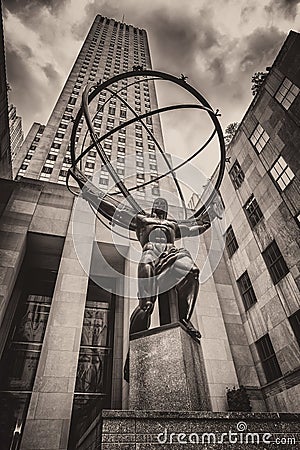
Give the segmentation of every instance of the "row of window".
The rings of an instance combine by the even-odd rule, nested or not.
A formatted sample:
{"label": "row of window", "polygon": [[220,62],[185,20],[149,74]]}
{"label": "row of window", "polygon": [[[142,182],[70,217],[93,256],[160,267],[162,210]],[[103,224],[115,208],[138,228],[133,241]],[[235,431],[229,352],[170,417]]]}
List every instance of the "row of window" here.
{"label": "row of window", "polygon": [[[67,108],[72,111],[76,102],[91,59],[100,35],[101,26],[100,23],[97,27],[85,56],[84,60],[70,97]],[[62,140],[72,114],[64,115],[51,147],[51,150],[46,161],[41,173],[41,178],[48,179],[53,170],[54,162],[57,157],[57,150],[61,148]],[[103,29],[99,46],[89,75],[95,77],[100,61],[100,56],[104,45],[105,45],[108,29],[107,24]],[[108,63],[111,62],[111,64],[115,46],[113,41],[111,44],[107,61],[107,65],[106,70],[108,70]],[[89,173],[93,171],[95,163],[90,160],[86,162],[85,170],[89,172]],[[107,130],[111,130],[113,125],[113,118],[107,118]],[[59,178],[60,182],[67,168],[64,162]],[[118,61],[121,55],[121,46],[117,51],[116,60],[116,64],[119,64]],[[121,108],[120,117],[126,119],[126,110]],[[146,84],[144,88],[146,97],[149,94],[148,84],[145,79]],[[144,46],[142,41],[140,44],[141,52],[141,56],[144,57]],[[76,138],[76,142],[78,142],[81,129],[79,126]],[[129,47],[126,41],[125,43],[127,47],[124,52],[125,54],[129,53]],[[115,111],[114,108],[110,108],[109,114],[113,115]],[[134,51],[137,52],[138,48],[136,41],[135,44]],[[123,84],[128,84],[125,79]],[[121,137],[120,142],[125,141]],[[125,41],[128,39],[126,35]],[[108,77],[108,73],[104,76]],[[114,41],[114,35],[112,40]]]}
{"label": "row of window", "polygon": [[[275,240],[273,240],[262,253],[263,258],[273,283],[276,284],[288,274],[289,270],[285,261]],[[257,302],[257,298],[247,271],[245,271],[240,277],[237,282],[244,306],[246,311],[254,304]],[[230,257],[235,253],[238,248],[238,243],[231,225],[226,232],[226,246],[229,257]]]}
{"label": "row of window", "polygon": [[[283,191],[288,186],[295,176],[295,175],[281,155],[280,155],[270,169],[270,173],[277,186]],[[287,78],[285,78],[279,88],[274,97],[282,104],[285,109],[289,109],[289,108],[299,94],[299,88]],[[250,141],[258,153],[261,153],[264,148],[269,141],[270,137],[266,130],[265,130],[259,122],[250,136]],[[231,169],[229,173],[235,188],[238,189],[241,185],[245,177],[243,172],[237,160]]]}
{"label": "row of window", "polygon": [[[255,343],[259,358],[263,368],[267,383],[271,382],[283,376],[270,338],[269,334],[266,334],[257,341]],[[293,331],[297,341],[300,347],[300,310],[299,310],[289,317],[288,316],[289,323]]]}
{"label": "row of window", "polygon": [[[271,167],[269,172],[276,185],[283,192],[293,179],[294,179],[295,175],[286,162],[284,158],[280,155]],[[242,184],[245,178],[245,175],[238,161],[236,160],[229,172],[229,175],[235,188],[238,189]]]}
{"label": "row of window", "polygon": [[18,172],[17,177],[17,178],[22,177],[25,173],[29,165],[30,160],[31,160],[33,155],[34,155],[36,148],[44,131],[45,127],[44,125],[40,125],[38,130],[34,137],[27,153]]}

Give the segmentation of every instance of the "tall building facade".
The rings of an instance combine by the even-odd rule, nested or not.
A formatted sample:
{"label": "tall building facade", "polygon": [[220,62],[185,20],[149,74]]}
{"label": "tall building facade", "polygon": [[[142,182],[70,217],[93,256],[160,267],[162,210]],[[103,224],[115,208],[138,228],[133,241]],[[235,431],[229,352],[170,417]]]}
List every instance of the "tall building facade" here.
{"label": "tall building facade", "polygon": [[[65,184],[70,161],[69,143],[72,127],[72,121],[79,109],[83,90],[87,83],[93,81],[102,82],[120,73],[129,71],[135,66],[151,69],[151,63],[146,31],[123,23],[97,16],[88,34],[59,97],[47,124],[46,131],[39,141],[37,150],[29,161],[19,161],[18,175],[61,184]],[[141,124],[137,123],[134,128],[120,130],[118,134],[107,138],[103,144],[105,152],[116,166],[118,174],[122,179],[126,178],[128,185],[142,184],[157,175],[160,155],[156,154],[155,144],[150,135],[146,133]],[[126,105],[106,92],[102,92],[90,107],[96,133],[102,135],[128,119],[131,114]],[[154,83],[138,76],[115,84],[111,88],[117,91],[122,100],[126,101],[138,112],[158,108]],[[101,169],[101,163],[93,148],[84,160],[84,173],[105,189],[109,183],[109,176],[105,167]],[[159,116],[147,117],[147,126],[153,133],[158,141],[163,145]],[[82,117],[76,139],[78,150],[84,142],[90,144],[90,139],[86,140],[85,136],[87,129],[84,119]],[[159,184],[157,181],[148,193],[150,197],[160,195]],[[145,190],[141,188],[138,192],[139,197],[147,197]],[[27,145],[22,148],[23,158],[29,149]],[[133,161],[125,163],[125,158]]]}
{"label": "tall building facade", "polygon": [[12,178],[12,168],[11,164],[10,143],[9,132],[8,119],[8,105],[7,92],[8,86],[6,76],[5,49],[4,42],[4,38],[2,16],[2,6],[0,2],[0,12],[1,16],[0,25],[0,177],[5,178]]}
{"label": "tall building facade", "polygon": [[[0,418],[0,438],[8,448],[35,449],[99,448],[101,437],[101,409],[128,409],[128,383],[124,380],[123,371],[129,344],[129,317],[136,304],[137,286],[135,280],[138,260],[135,244],[127,240],[114,241],[111,233],[94,215],[83,200],[75,200],[65,187],[67,170],[70,164],[69,144],[72,122],[80,107],[80,96],[87,82],[105,80],[136,65],[152,68],[146,32],[132,26],[98,15],[94,21],[46,126],[34,123],[16,159],[17,181],[1,180],[6,195],[1,199],[0,272],[1,285],[0,310],[0,395],[2,407]],[[255,342],[249,340],[250,329],[263,323],[258,312],[252,323],[246,321],[248,312],[242,310],[243,301],[235,279],[243,276],[237,272],[244,264],[233,266],[235,255],[222,257],[215,271],[201,285],[192,323],[203,333],[201,340],[211,402],[213,411],[227,411],[226,389],[245,385],[254,411],[278,410],[295,411],[294,399],[281,403],[264,390],[263,372],[254,350]],[[104,141],[103,146],[120,175],[130,185],[142,184],[166,169],[152,137],[137,123]],[[126,105],[107,92],[100,94],[90,109],[95,130],[100,136],[131,116]],[[124,81],[112,87],[139,113],[157,108],[155,86],[153,81],[136,77],[133,84]],[[110,178],[92,148],[83,162],[83,170],[100,188],[110,187]],[[199,250],[195,261],[199,267],[214,264],[214,249],[219,246],[216,236],[209,232],[196,239]],[[147,190],[142,188],[136,192],[137,198],[146,204],[158,196],[175,191],[171,180],[167,178]],[[237,202],[239,198],[227,173],[222,194],[228,211],[228,220],[235,232],[234,212],[230,198]],[[158,116],[147,120],[148,127],[163,148],[162,132]],[[76,138],[78,155],[85,138],[86,126],[82,119]],[[152,321],[152,327],[160,324],[157,304]],[[282,53],[288,55],[295,50],[285,45]],[[285,118],[290,111],[281,110]],[[255,341],[267,334],[262,332]],[[295,345],[290,347],[296,356]],[[290,280],[294,296],[296,291]],[[241,219],[245,227],[249,223]],[[195,197],[191,207],[198,201]]]}
{"label": "tall building facade", "polygon": [[13,162],[13,178],[19,179],[22,177],[26,176],[26,172],[30,161],[32,159],[45,128],[45,126],[39,123],[34,122],[29,131],[21,147],[19,152],[17,153]]}
{"label": "tall building facade", "polygon": [[259,92],[254,99],[244,117],[233,140],[226,151],[230,159],[221,189],[227,221],[230,225],[226,237],[227,246],[226,263],[230,271],[238,301],[238,305],[249,346],[259,378],[262,392],[269,409],[281,411],[289,410],[296,411],[300,409],[300,353],[299,349],[300,339],[300,250],[299,216],[300,210],[300,152],[299,148],[300,136],[300,70],[299,66],[300,48],[300,33],[290,32]]}
{"label": "tall building facade", "polygon": [[16,107],[12,104],[10,104],[8,110],[9,125],[10,137],[11,155],[12,165],[21,147],[23,142],[24,136],[22,126],[22,119],[17,113]]}

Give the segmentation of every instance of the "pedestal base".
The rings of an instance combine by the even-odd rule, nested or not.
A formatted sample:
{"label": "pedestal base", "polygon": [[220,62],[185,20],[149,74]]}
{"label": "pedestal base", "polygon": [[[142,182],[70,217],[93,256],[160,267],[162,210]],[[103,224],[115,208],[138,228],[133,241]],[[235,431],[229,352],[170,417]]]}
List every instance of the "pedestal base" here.
{"label": "pedestal base", "polygon": [[289,450],[299,448],[300,434],[300,414],[276,413],[239,413],[193,412],[133,411],[103,411],[102,445],[100,450],[177,450],[213,449],[218,450],[254,450],[268,448],[280,450]]}
{"label": "pedestal base", "polygon": [[209,399],[208,388],[200,342],[195,341],[188,333],[183,325],[179,323],[174,323],[135,334],[131,337],[130,348],[129,393],[129,410],[165,410],[172,411],[181,410],[190,411],[211,409]]}

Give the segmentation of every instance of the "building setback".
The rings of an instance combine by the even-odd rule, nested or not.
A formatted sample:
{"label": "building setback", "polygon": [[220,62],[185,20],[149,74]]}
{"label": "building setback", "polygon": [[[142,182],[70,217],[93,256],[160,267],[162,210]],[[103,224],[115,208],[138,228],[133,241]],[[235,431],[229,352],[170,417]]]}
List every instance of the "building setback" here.
{"label": "building setback", "polygon": [[9,123],[10,136],[11,154],[12,164],[16,157],[16,156],[20,150],[24,138],[22,126],[22,119],[21,117],[17,115],[17,111],[15,106],[11,104],[10,103],[8,111]]}
{"label": "building setback", "polygon": [[34,122],[29,131],[20,149],[13,162],[13,166],[14,178],[20,179],[25,176],[29,163],[33,156],[35,152],[41,137],[44,131],[45,126],[39,123]]}
{"label": "building setback", "polygon": [[[0,440],[8,447],[21,440],[20,449],[47,449],[99,448],[102,409],[128,409],[128,385],[123,378],[123,369],[128,349],[128,328],[130,313],[136,304],[137,285],[133,282],[137,268],[134,244],[124,241],[116,246],[109,231],[99,221],[93,222],[94,217],[85,201],[75,201],[65,186],[67,170],[70,164],[69,143],[73,118],[79,110],[81,93],[86,82],[104,80],[138,65],[151,68],[146,31],[97,15],[45,128],[37,123],[33,125],[19,153],[17,181],[0,180],[7,197],[1,202],[0,241],[2,291],[0,301],[0,399],[3,406],[0,418]],[[264,247],[241,251],[254,236],[240,205],[244,205],[252,194],[260,201],[258,186],[269,177],[270,186],[274,186],[263,166],[251,161],[259,157],[248,141],[248,152],[243,145],[258,124],[253,124],[253,130],[243,138],[241,149],[231,160],[231,165],[244,154],[239,163],[244,173],[243,183],[235,190],[228,173],[225,177],[222,194],[227,209],[226,213],[240,247],[230,256],[223,257],[211,277],[202,284],[193,318],[194,325],[201,330],[201,339],[211,401],[213,411],[227,411],[226,387],[245,385],[254,411],[295,411],[295,383],[291,399],[283,376],[278,383],[281,393],[267,390],[262,367],[255,342],[268,333],[275,350],[279,344],[278,334],[272,336],[271,325],[276,329],[276,315],[266,319],[267,328],[263,327],[259,288],[264,287],[257,281],[257,302],[251,306],[254,316],[250,321],[235,281],[247,270],[252,281],[252,261],[257,257],[261,270],[265,262],[259,251]],[[139,184],[165,170],[153,142],[138,123],[104,142],[104,149],[115,165],[120,176],[126,178],[129,186]],[[100,104],[110,99],[94,120],[95,131],[101,135],[129,117],[128,109],[107,94],[101,94],[91,109],[92,116]],[[137,110],[143,112],[157,107],[154,82],[137,78],[135,83],[119,95]],[[99,187],[108,188],[109,178],[92,148],[84,161],[83,170]],[[295,265],[285,252],[282,242],[278,241],[289,271],[278,283],[288,278],[292,295],[286,300],[268,278],[268,285],[283,303],[291,300],[294,306],[290,315],[296,312],[296,279]],[[136,196],[146,203],[165,191],[171,192],[175,188],[167,178],[148,190],[141,189]],[[286,317],[277,323],[284,324],[290,357],[286,357],[295,374],[297,350],[295,337]],[[201,268],[208,259],[212,238],[209,232],[196,241],[199,248],[196,263]],[[159,142],[163,144],[160,120],[155,115],[147,124]],[[281,53],[293,61],[295,54],[289,38]],[[233,152],[244,126],[250,108],[228,152]],[[86,128],[83,120],[77,139],[79,150],[83,141]],[[287,111],[279,105],[282,120],[288,120],[294,102]],[[97,258],[99,251],[114,271],[109,271]],[[157,307],[153,317],[152,326],[160,325]],[[254,185],[249,187],[240,203],[240,192],[253,181]],[[260,126],[266,127],[272,116],[271,111]],[[278,357],[280,370],[286,374],[285,366]],[[292,225],[292,220],[284,208],[282,213]],[[253,103],[258,105],[263,95],[262,91]],[[247,180],[249,166],[255,174]],[[276,62],[265,84],[277,69]],[[270,121],[269,137],[275,125]],[[252,293],[246,296],[248,302],[253,301]],[[261,106],[262,115],[270,110]],[[298,173],[291,164],[295,179]],[[286,75],[292,82],[299,86],[295,80]],[[267,278],[267,270],[260,271]],[[122,82],[117,88],[128,85]],[[282,153],[289,165],[288,156]],[[279,399],[285,394],[284,402]]]}

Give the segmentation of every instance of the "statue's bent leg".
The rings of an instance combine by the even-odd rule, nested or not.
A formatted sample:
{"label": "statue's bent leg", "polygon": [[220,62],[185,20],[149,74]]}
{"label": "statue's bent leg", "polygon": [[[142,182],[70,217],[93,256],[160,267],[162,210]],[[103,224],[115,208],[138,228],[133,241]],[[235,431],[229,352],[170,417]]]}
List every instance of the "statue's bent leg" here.
{"label": "statue's bent leg", "polygon": [[197,338],[202,337],[198,330],[195,329],[190,320],[193,312],[194,307],[197,297],[199,289],[199,269],[194,265],[190,271],[183,280],[179,283],[177,287],[178,295],[178,299],[179,313],[180,321],[184,323]]}
{"label": "statue's bent leg", "polygon": [[130,321],[130,334],[146,330],[149,328],[151,320],[151,315],[153,311],[156,298],[156,283],[153,265],[152,262],[153,261],[152,254],[149,254],[149,252],[145,252],[142,256],[138,269],[138,281],[139,293],[138,291],[139,304],[132,313]]}

